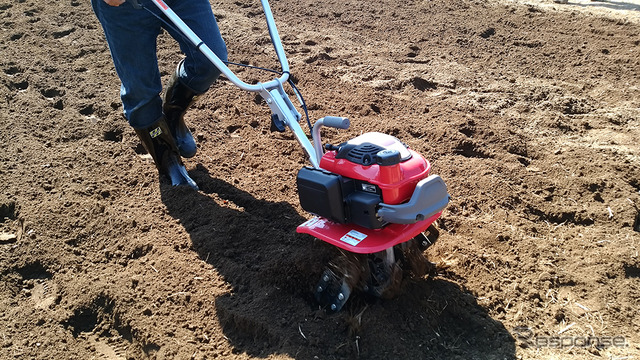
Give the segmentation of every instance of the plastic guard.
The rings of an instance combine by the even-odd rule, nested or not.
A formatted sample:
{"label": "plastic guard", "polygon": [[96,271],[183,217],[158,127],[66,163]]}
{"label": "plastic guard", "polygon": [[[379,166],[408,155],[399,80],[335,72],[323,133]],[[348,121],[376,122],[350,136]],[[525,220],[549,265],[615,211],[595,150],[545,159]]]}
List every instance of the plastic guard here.
{"label": "plastic guard", "polygon": [[423,220],[437,213],[440,213],[447,206],[450,197],[448,193],[446,183],[437,175],[431,175],[417,184],[411,197],[408,202],[396,205],[380,204],[381,208],[378,210],[378,214],[383,221],[391,223],[408,224]]}
{"label": "plastic guard", "polygon": [[435,214],[427,219],[411,224],[390,224],[381,229],[369,229],[352,224],[339,224],[320,217],[315,217],[297,227],[297,232],[308,234],[338,247],[354,253],[366,254],[378,252],[409,240],[413,238],[424,231],[440,216],[442,212]]}

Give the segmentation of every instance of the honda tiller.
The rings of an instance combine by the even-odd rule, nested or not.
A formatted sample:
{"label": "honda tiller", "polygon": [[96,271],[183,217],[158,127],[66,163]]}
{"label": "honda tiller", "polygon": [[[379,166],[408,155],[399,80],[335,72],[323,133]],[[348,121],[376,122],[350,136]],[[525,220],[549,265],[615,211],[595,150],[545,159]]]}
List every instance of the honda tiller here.
{"label": "honda tiller", "polygon": [[423,251],[434,241],[438,234],[433,224],[449,201],[446,184],[438,175],[430,175],[430,163],[418,153],[410,149],[395,137],[377,132],[366,133],[341,144],[321,146],[320,131],[323,126],[345,129],[350,125],[348,118],[328,116],[315,121],[310,141],[300,126],[301,115],[295,108],[282,87],[289,79],[289,65],[267,0],[261,0],[270,36],[282,69],[279,77],[264,83],[248,84],[238,78],[162,0],[152,0],[159,10],[234,84],[243,90],[259,93],[271,109],[273,126],[282,130],[286,127],[290,129],[308,157],[311,165],[300,170],[296,179],[301,207],[315,216],[297,228],[297,232],[309,234],[343,250],[340,258],[333,262],[323,274],[315,290],[315,296],[319,303],[329,311],[340,311],[354,289],[379,297],[392,296],[399,286],[403,273],[411,272],[419,276],[424,275],[431,265],[423,255]]}

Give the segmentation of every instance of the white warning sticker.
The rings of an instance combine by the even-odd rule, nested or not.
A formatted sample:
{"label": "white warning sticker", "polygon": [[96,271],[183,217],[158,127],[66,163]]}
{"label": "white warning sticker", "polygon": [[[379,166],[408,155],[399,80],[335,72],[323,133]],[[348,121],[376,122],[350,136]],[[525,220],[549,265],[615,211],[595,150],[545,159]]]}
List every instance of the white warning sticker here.
{"label": "white warning sticker", "polygon": [[341,241],[353,246],[356,246],[363,240],[367,237],[367,235],[362,233],[355,230],[351,230],[346,234],[342,237],[340,239]]}
{"label": "white warning sticker", "polygon": [[314,218],[310,219],[304,223],[299,226],[307,227],[311,227],[317,223],[322,219],[318,217],[312,217]]}

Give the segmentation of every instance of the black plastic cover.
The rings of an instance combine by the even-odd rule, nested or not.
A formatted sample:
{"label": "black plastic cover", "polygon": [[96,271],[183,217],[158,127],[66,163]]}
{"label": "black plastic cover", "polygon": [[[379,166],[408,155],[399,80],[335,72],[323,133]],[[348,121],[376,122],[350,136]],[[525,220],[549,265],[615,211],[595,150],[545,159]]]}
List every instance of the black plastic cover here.
{"label": "black plastic cover", "polygon": [[381,198],[378,194],[356,191],[348,195],[347,199],[347,203],[349,211],[349,217],[351,222],[369,229],[376,229],[381,228],[383,224],[377,217],[376,212],[378,204],[381,202]]}
{"label": "black plastic cover", "polygon": [[377,159],[376,154],[381,151],[386,150],[382,147],[371,143],[366,143],[355,145],[347,143],[344,143],[340,145],[336,155],[336,159],[346,159],[351,162],[362,165],[367,166],[375,164]]}
{"label": "black plastic cover", "polygon": [[298,172],[297,183],[299,198],[302,208],[309,212],[339,223],[346,223],[347,219],[345,213],[342,187],[343,183],[342,176],[318,169],[308,167],[304,167]]}
{"label": "black plastic cover", "polygon": [[401,156],[399,151],[394,149],[388,149],[380,151],[376,154],[377,163],[381,166],[390,166],[398,164],[401,162]]}
{"label": "black plastic cover", "polygon": [[382,200],[379,188],[375,185],[357,181],[326,171],[309,167],[304,167],[297,173],[297,184],[300,203],[303,209],[311,213],[341,224],[351,223],[371,229],[381,228],[384,224],[377,216],[377,209]]}

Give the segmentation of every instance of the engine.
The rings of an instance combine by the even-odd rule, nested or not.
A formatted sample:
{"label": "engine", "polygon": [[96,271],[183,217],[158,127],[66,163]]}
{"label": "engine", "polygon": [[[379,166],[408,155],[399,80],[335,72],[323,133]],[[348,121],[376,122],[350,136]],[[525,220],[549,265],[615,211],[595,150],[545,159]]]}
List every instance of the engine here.
{"label": "engine", "polygon": [[407,202],[411,197],[418,183],[429,176],[430,164],[425,158],[410,149],[396,138],[390,135],[373,132],[361,135],[337,146],[327,145],[327,150],[320,162],[320,169],[306,167],[300,170],[297,177],[298,192],[301,205],[306,211],[340,224],[354,224],[370,229],[379,229],[386,225],[378,214],[381,204],[396,205]]}

